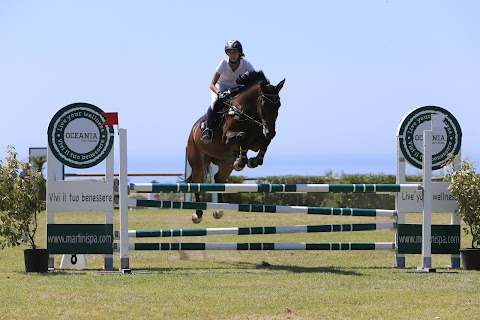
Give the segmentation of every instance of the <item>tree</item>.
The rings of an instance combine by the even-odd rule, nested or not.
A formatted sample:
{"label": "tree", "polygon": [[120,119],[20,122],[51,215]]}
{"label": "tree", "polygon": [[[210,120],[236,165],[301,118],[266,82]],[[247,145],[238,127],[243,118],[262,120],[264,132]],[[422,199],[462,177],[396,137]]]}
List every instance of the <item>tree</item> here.
{"label": "tree", "polygon": [[448,188],[451,193],[456,197],[459,203],[457,210],[457,212],[461,218],[468,226],[468,228],[463,228],[465,234],[472,234],[471,248],[476,248],[480,243],[480,179],[475,170],[474,164],[467,158],[464,158],[460,160],[459,169],[455,169],[452,161],[446,166],[447,172],[446,179],[450,180],[451,184]]}
{"label": "tree", "polygon": [[30,170],[24,179],[20,178],[18,174],[21,168],[25,166],[25,162],[19,161],[17,152],[13,146],[8,146],[7,151],[7,156],[4,163],[0,159],[0,248],[2,249],[8,246],[17,246],[25,242],[33,249],[37,248],[35,241],[35,236],[38,225],[38,214],[46,209],[45,197],[41,195],[45,187],[45,181],[41,172],[36,170]]}

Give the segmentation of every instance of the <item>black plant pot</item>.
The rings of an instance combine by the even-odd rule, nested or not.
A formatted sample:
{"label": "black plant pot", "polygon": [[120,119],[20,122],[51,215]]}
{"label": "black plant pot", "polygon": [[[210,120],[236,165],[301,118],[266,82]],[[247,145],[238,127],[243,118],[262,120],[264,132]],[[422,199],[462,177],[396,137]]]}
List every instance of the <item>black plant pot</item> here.
{"label": "black plant pot", "polygon": [[480,270],[480,248],[468,248],[466,249],[460,249],[460,251],[462,266],[463,270]]}
{"label": "black plant pot", "polygon": [[47,249],[24,249],[25,271],[28,272],[40,272],[44,273],[48,272],[49,250]]}

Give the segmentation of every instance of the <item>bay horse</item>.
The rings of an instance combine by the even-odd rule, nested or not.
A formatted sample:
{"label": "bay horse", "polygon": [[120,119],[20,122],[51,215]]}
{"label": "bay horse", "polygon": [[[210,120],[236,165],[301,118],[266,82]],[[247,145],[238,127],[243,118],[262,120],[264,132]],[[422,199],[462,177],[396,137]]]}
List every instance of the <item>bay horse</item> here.
{"label": "bay horse", "polygon": [[[279,93],[284,84],[285,79],[281,81],[275,86],[271,84],[262,71],[252,71],[240,76],[236,81],[240,86],[230,90],[232,92],[228,98],[219,100],[222,105],[221,111],[216,115],[213,138],[211,144],[204,144],[200,139],[202,133],[201,126],[205,116],[198,119],[194,124],[189,135],[187,145],[187,160],[192,170],[191,176],[187,177],[186,182],[193,183],[203,183],[211,162],[220,168],[214,177],[214,183],[225,183],[233,170],[240,171],[246,166],[253,168],[263,164],[264,156],[271,141],[276,136],[275,125],[281,103]],[[197,210],[192,216],[193,223],[200,223],[203,215],[203,210]],[[247,150],[258,151],[256,157],[247,159]],[[214,211],[213,216],[218,219],[223,216],[223,211]],[[195,193],[196,202],[201,202],[199,193]],[[219,194],[219,202],[221,202],[221,194]]]}

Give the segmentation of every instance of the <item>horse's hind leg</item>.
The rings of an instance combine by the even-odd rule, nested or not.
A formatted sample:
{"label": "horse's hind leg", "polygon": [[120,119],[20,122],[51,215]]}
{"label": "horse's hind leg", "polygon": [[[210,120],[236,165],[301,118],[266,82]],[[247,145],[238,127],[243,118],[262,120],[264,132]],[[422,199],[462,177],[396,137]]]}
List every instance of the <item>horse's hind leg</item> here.
{"label": "horse's hind leg", "polygon": [[[201,183],[203,179],[203,175],[204,174],[200,175],[198,173],[200,169],[194,165],[193,167],[191,164],[192,173],[188,180],[185,182],[192,183]],[[191,218],[193,223],[197,224],[201,222],[202,220],[203,214],[203,210],[197,209]],[[196,203],[197,202],[201,202],[201,198],[199,193],[194,193]],[[191,163],[190,161],[189,164]]]}
{"label": "horse's hind leg", "polygon": [[[230,175],[233,169],[234,168],[230,165],[220,165],[219,168],[218,172],[216,173],[214,177],[215,183],[225,183]],[[223,210],[214,210],[213,212],[213,216],[215,219],[219,219],[223,217],[224,213]],[[219,192],[218,197],[218,202],[221,203],[223,202],[223,194]]]}
{"label": "horse's hind leg", "polygon": [[[193,223],[197,224],[201,222],[203,217],[203,210],[197,209],[194,214],[193,213],[191,218]],[[195,201],[197,202],[201,202],[200,195],[199,193],[195,193]]]}
{"label": "horse's hind leg", "polygon": [[[203,182],[206,165],[205,160],[202,155],[200,151],[196,148],[194,140],[191,134],[187,144],[187,159],[192,171],[190,176],[187,180],[187,182],[192,183],[199,183]],[[195,213],[192,216],[192,221],[196,224],[202,221],[203,214],[202,210],[197,209]],[[199,193],[195,193],[195,201],[199,202],[201,201]]]}

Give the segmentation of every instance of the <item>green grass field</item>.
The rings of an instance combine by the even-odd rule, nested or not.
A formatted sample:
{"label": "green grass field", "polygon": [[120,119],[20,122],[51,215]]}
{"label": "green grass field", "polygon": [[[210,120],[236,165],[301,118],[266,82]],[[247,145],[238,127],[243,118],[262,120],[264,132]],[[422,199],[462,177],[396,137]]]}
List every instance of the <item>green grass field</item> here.
{"label": "green grass field", "polygon": [[[55,256],[56,270],[47,274],[25,274],[23,262],[23,248],[8,248],[0,252],[0,319],[480,319],[480,272],[448,269],[449,255],[433,255],[433,266],[437,268],[437,273],[416,273],[416,267],[420,265],[420,255],[407,255],[407,269],[394,269],[394,252],[388,251],[187,251],[182,252],[130,251],[130,268],[139,271],[129,275],[102,271],[103,256],[87,255],[89,270],[59,270],[61,255]],[[394,232],[389,230],[378,231],[240,236],[219,236],[176,238],[131,239],[131,241],[180,242],[332,242],[394,242]],[[227,227],[376,222],[392,221],[387,218],[333,217],[313,215],[227,212],[222,220],[214,220],[208,211],[199,227]],[[131,210],[129,216],[129,229],[191,228],[190,211],[168,210]],[[103,223],[103,213],[63,213],[56,215],[56,223]],[[449,214],[434,214],[433,223],[449,223]],[[419,222],[422,214],[410,214],[406,222]],[[44,244],[45,228],[41,228],[38,238]],[[468,247],[470,241],[462,234],[462,247]],[[118,269],[119,257],[116,252],[114,264]],[[118,212],[114,223],[118,230]]]}

